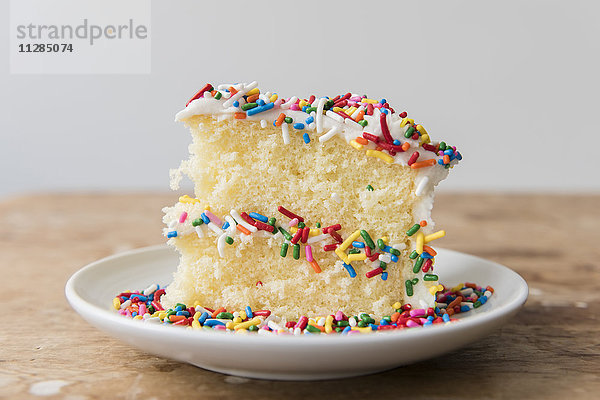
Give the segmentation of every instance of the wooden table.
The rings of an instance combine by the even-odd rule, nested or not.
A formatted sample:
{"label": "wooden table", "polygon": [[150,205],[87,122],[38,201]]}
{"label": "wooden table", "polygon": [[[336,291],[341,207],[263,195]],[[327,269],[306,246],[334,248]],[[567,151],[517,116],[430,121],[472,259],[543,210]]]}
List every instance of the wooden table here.
{"label": "wooden table", "polygon": [[175,194],[70,195],[34,195],[0,201],[0,262],[4,284],[1,293],[4,314],[0,326],[0,398],[36,398],[34,394],[57,394],[46,398],[83,399],[107,398],[111,399],[222,398],[260,398],[303,399],[315,396],[339,399],[366,395],[423,398],[517,399],[522,398],[559,399],[593,399],[600,394],[600,291],[600,196],[486,195],[444,195],[437,198],[435,215],[438,224],[449,231],[442,246],[481,256],[510,266],[527,280],[531,289],[530,297],[524,309],[501,331],[447,356],[374,375],[346,380],[318,382],[269,382],[230,377],[176,362],[147,355],[112,339],[84,322],[67,304],[63,292],[66,279],[84,264],[116,252],[163,242],[161,235],[161,206],[175,202]]}

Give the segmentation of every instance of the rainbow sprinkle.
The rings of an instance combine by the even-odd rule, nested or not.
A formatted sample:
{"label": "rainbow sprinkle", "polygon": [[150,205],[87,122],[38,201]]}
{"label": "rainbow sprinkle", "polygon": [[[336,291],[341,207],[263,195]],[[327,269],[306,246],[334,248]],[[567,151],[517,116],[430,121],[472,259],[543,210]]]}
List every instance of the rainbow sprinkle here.
{"label": "rainbow sprinkle", "polygon": [[372,333],[379,331],[424,327],[456,321],[453,315],[464,313],[483,305],[493,296],[494,290],[491,286],[484,287],[471,283],[462,283],[452,288],[439,285],[435,308],[413,308],[410,303],[404,304],[398,302],[392,305],[393,312],[378,319],[373,315],[365,313],[349,316],[339,310],[330,315],[314,318],[300,316],[297,321],[284,321],[271,314],[271,310],[253,310],[248,305],[242,310],[232,312],[223,307],[214,309],[197,304],[193,307],[178,303],[173,309],[164,309],[160,301],[166,290],[155,284],[141,291],[128,291],[118,294],[113,300],[113,307],[121,316],[152,323],[187,327],[191,329],[236,332],[255,332],[259,334],[278,334],[291,335],[314,334],[333,334],[337,333],[342,335]]}

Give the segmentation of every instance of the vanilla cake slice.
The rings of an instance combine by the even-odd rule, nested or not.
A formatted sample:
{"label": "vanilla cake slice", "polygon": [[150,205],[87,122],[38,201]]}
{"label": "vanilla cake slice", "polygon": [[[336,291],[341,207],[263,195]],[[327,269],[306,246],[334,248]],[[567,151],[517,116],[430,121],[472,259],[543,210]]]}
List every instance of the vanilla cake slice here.
{"label": "vanilla cake slice", "polygon": [[402,112],[395,111],[386,101],[349,93],[335,97],[283,98],[274,93],[259,91],[256,82],[213,86],[207,83],[175,117],[191,129],[193,140],[189,148],[190,157],[171,173],[172,188],[177,189],[183,173],[194,182],[194,197],[182,196],[175,205],[164,209],[165,235],[181,255],[179,267],[162,301],[168,307],[181,303],[214,307],[265,309],[287,320],[328,315],[340,310],[347,315],[366,313],[379,316],[389,313],[391,305],[398,302],[424,308],[434,307],[435,293],[442,289],[434,270],[436,252],[430,242],[445,235],[445,231],[436,231],[431,216],[435,187],[462,157],[456,148],[442,142],[433,142],[424,128]]}

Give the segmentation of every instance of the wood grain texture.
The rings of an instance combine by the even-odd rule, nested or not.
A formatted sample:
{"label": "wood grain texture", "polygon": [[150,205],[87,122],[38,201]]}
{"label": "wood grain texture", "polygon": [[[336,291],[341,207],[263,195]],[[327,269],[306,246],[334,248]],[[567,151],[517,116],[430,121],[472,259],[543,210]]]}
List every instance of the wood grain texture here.
{"label": "wood grain texture", "polygon": [[64,385],[57,394],[46,398],[74,399],[231,398],[274,398],[299,399],[311,396],[339,399],[367,396],[406,397],[416,399],[464,398],[466,393],[476,393],[469,398],[488,399],[538,398],[543,399],[592,399],[600,394],[600,262],[600,196],[486,195],[442,195],[436,200],[435,220],[450,233],[439,245],[484,257],[507,265],[522,275],[531,287],[530,297],[524,309],[501,331],[446,356],[370,376],[338,381],[312,382],[269,382],[230,377],[176,362],[151,356],[126,346],[91,327],[71,310],[64,297],[64,285],[69,276],[85,264],[116,252],[163,242],[161,234],[161,207],[176,201],[173,194],[39,195],[3,200],[0,204],[0,262],[3,280],[2,301],[4,316],[0,329],[0,398],[34,398],[30,391],[36,383],[59,379]]}

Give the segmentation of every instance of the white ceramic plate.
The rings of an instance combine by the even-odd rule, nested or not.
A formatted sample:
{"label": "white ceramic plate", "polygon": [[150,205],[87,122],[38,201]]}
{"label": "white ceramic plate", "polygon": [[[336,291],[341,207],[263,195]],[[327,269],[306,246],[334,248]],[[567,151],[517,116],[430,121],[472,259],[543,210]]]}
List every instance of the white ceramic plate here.
{"label": "white ceramic plate", "polygon": [[210,370],[228,374],[254,378],[288,380],[314,380],[356,376],[385,370],[437,356],[466,345],[500,327],[517,312],[527,299],[528,289],[526,282],[515,272],[499,264],[469,255],[439,248],[436,260],[436,272],[444,284],[451,285],[467,281],[494,287],[495,293],[485,305],[467,313],[457,322],[407,330],[348,336],[335,335],[287,336],[237,335],[206,331],[195,331],[176,327],[150,324],[125,318],[117,314],[112,307],[113,296],[125,289],[141,289],[153,283],[165,284],[170,282],[178,261],[177,253],[165,246],[155,246],[114,255],[87,265],[72,276],[66,284],[66,297],[74,309],[89,323],[121,340],[146,352],[192,364]]}

